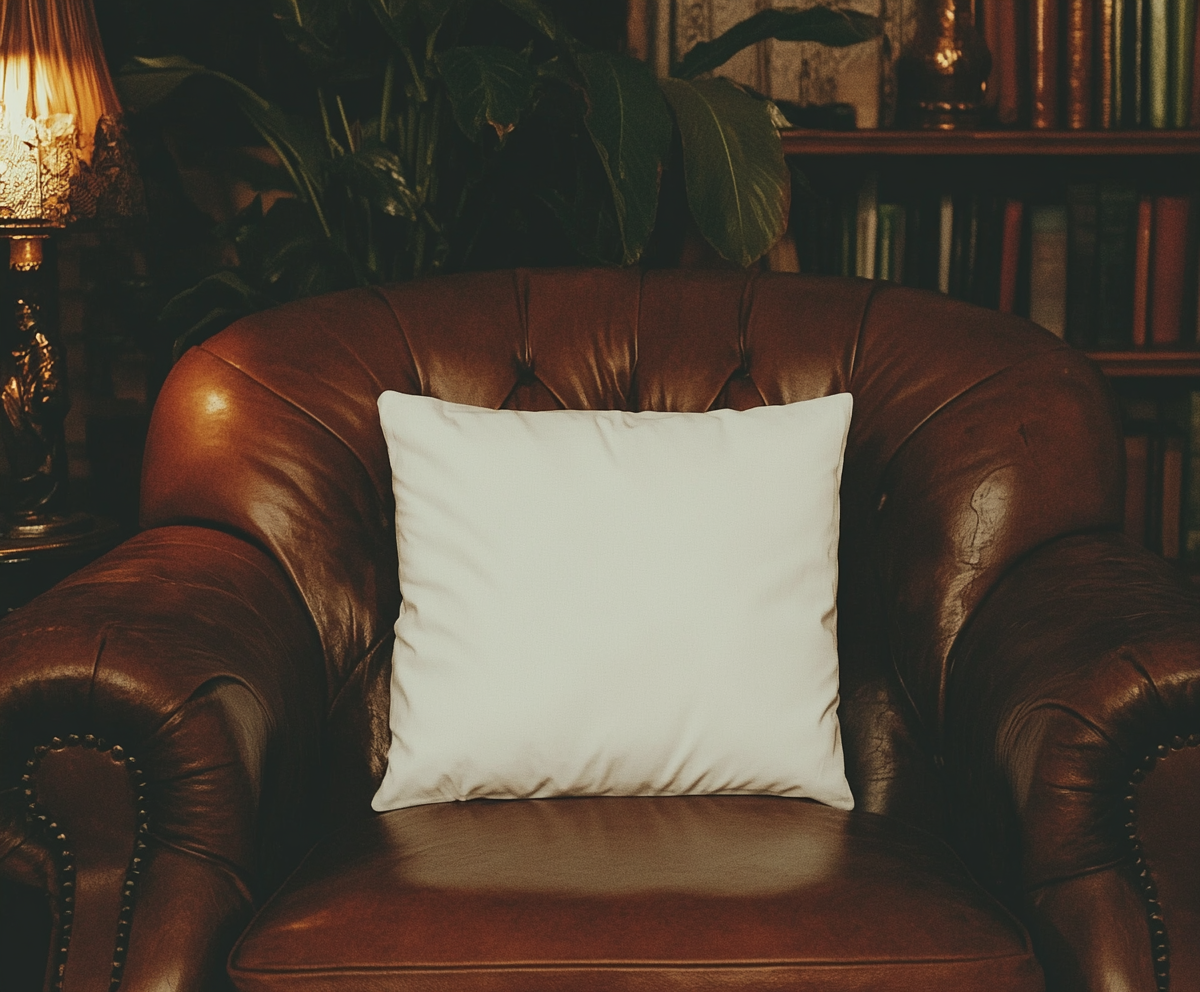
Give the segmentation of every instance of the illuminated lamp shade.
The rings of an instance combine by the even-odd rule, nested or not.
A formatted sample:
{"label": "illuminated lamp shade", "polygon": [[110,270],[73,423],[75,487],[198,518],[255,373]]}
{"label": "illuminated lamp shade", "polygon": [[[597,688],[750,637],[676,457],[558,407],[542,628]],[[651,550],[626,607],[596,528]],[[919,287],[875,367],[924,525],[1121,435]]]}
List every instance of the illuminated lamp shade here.
{"label": "illuminated lamp shade", "polygon": [[121,108],[104,58],[91,0],[0,0],[0,227],[61,227],[73,219],[133,216],[144,212],[141,186],[120,121]]}

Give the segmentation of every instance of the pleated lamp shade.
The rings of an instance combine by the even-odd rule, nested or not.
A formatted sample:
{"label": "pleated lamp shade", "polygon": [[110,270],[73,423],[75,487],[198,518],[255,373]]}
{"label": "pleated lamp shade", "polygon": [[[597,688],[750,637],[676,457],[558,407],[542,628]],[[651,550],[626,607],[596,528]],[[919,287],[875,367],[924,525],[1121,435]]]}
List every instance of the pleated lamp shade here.
{"label": "pleated lamp shade", "polygon": [[142,194],[134,163],[120,123],[121,108],[104,57],[91,0],[0,0],[0,226],[61,226],[78,217],[127,216],[141,212]]}

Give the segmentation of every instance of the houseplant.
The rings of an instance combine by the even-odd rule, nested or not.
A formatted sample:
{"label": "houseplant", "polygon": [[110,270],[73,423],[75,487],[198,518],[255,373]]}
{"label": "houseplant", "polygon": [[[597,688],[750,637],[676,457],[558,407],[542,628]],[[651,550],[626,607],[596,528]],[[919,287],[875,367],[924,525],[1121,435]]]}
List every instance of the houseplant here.
{"label": "houseplant", "polygon": [[262,190],[284,190],[267,211],[258,198],[228,227],[238,263],[213,274],[169,303],[163,316],[177,334],[176,353],[249,311],[314,292],[464,269],[565,260],[631,265],[644,257],[659,215],[660,188],[673,151],[695,226],[717,253],[737,265],[748,265],[766,252],[786,228],[790,181],[777,133],[778,112],[769,101],[720,78],[702,78],[743,48],[767,37],[847,46],[879,34],[877,19],[830,7],[764,10],[686,54],[667,79],[656,80],[646,65],[626,55],[583,47],[542,0],[270,0],[279,28],[305,63],[309,88],[300,113],[286,111],[237,79],[177,56],[133,59],[119,76],[122,97],[133,112],[156,105],[201,77],[225,85],[272,153],[269,161],[248,162],[246,176]]}

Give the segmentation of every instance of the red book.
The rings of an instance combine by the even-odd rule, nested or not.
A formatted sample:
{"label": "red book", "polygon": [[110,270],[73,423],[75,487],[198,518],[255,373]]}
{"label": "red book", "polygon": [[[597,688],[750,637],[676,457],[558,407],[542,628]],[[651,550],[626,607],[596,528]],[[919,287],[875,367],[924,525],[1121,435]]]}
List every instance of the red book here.
{"label": "red book", "polygon": [[1184,296],[1189,206],[1189,198],[1180,196],[1157,196],[1154,201],[1149,302],[1149,341],[1157,346],[1174,345],[1180,343]]}
{"label": "red book", "polygon": [[992,68],[988,83],[986,105],[995,112],[997,123],[1013,127],[1019,123],[1021,81],[1018,34],[1019,28],[1017,4],[1009,0],[991,0],[983,6],[982,25],[985,41],[992,57]]}
{"label": "red book", "polygon": [[1003,222],[999,287],[999,302],[998,309],[1002,312],[1010,313],[1014,311],[1018,277],[1023,214],[1023,203],[1018,200],[1008,200],[1005,204]]}
{"label": "red book", "polygon": [[1091,126],[1092,114],[1092,94],[1093,28],[1094,14],[1092,0],[1066,0],[1066,37],[1065,42],[1066,72],[1066,127],[1073,129],[1086,129]]}
{"label": "red book", "polygon": [[1141,544],[1145,544],[1146,534],[1147,487],[1147,477],[1149,458],[1149,438],[1143,435],[1125,437],[1126,469],[1125,504],[1125,520],[1124,531],[1127,536]]}
{"label": "red book", "polygon": [[1150,280],[1150,269],[1153,223],[1153,200],[1148,197],[1142,197],[1138,207],[1135,249],[1132,343],[1134,347],[1145,347],[1147,338]]}
{"label": "red book", "polygon": [[1097,95],[1096,106],[1096,125],[1101,128],[1115,127],[1114,114],[1115,82],[1113,69],[1116,5],[1115,0],[1097,0],[1095,61],[1094,65],[1096,77],[1094,83]]}
{"label": "red book", "polygon": [[1058,42],[1058,0],[1031,0],[1029,13],[1030,23],[1029,59],[1030,63],[1030,94],[1032,106],[1031,124],[1034,128],[1045,129],[1058,127],[1057,96]]}

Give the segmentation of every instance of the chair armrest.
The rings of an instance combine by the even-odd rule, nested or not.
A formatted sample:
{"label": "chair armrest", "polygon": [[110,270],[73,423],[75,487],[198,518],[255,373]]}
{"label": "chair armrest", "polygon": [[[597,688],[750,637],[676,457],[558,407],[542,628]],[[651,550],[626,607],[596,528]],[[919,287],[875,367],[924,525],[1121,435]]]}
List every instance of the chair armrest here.
{"label": "chair armrest", "polygon": [[[1149,775],[1158,757],[1200,742],[1200,603],[1186,580],[1165,563],[1118,534],[1067,537],[1038,549],[1008,572],[980,607],[951,655],[943,746],[949,782],[958,793],[962,850],[978,874],[1022,912],[1034,935],[1051,987],[1090,989],[1155,989],[1169,968],[1163,922],[1170,933],[1171,906],[1159,906],[1154,875],[1146,863],[1143,832],[1162,816],[1136,783]],[[1171,855],[1178,864],[1200,862],[1199,836]]]}
{"label": "chair armrest", "polygon": [[201,527],[163,527],[134,538],[0,623],[0,874],[51,891],[56,923],[50,970],[62,970],[66,989],[106,989],[119,974],[125,991],[166,988],[190,992],[222,981],[225,954],[259,899],[304,852],[318,821],[312,810],[325,691],[321,650],[311,620],[288,580],[267,555],[237,537]]}

